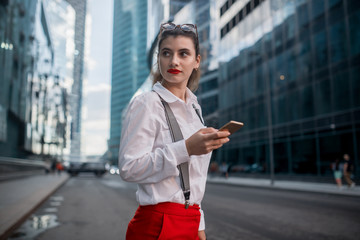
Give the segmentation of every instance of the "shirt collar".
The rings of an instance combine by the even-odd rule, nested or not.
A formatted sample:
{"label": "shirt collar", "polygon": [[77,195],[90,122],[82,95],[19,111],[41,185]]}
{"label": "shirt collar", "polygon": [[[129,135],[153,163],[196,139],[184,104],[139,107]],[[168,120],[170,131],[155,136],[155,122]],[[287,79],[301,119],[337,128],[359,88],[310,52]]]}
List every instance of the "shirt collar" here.
{"label": "shirt collar", "polygon": [[[162,86],[160,82],[158,82],[154,84],[153,89],[156,92],[167,102],[170,103],[172,103],[176,101],[184,102],[184,101],[176,96],[171,92],[163,86]],[[191,103],[196,102],[197,97],[196,97],[194,93],[193,94],[189,88],[187,88],[186,91],[187,103]]]}

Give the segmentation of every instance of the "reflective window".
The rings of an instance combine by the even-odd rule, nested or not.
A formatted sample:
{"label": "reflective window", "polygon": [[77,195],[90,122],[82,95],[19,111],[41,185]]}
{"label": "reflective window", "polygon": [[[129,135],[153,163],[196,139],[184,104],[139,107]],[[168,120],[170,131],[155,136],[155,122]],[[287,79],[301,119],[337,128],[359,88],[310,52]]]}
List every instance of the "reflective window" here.
{"label": "reflective window", "polygon": [[309,75],[311,70],[311,43],[309,39],[307,40],[302,42],[298,44],[297,49],[298,52],[297,57],[297,69],[298,77],[305,77]]}
{"label": "reflective window", "polygon": [[315,66],[316,68],[320,68],[327,64],[328,55],[327,50],[327,38],[325,30],[320,32],[314,35],[314,41],[315,47],[314,45],[315,61]]}
{"label": "reflective window", "polygon": [[359,42],[360,36],[360,29],[359,25],[360,21],[360,11],[355,14],[354,14],[349,18],[349,22],[350,46],[350,50],[351,56],[355,56],[359,54],[360,54],[360,40]]}
{"label": "reflective window", "polygon": [[287,97],[287,106],[286,110],[288,114],[288,118],[287,121],[294,121],[300,119],[300,115],[301,107],[299,99],[299,91],[291,91],[293,92],[288,92]]}
{"label": "reflective window", "polygon": [[317,0],[312,0],[312,18],[316,18],[323,14],[324,14],[324,5],[325,1],[319,0],[321,1]]}
{"label": "reflective window", "polygon": [[[351,80],[351,86],[353,101],[353,107],[359,107],[360,105],[360,83],[359,79],[360,73],[360,69],[359,67],[357,68],[351,69],[350,74],[351,72],[350,82]],[[359,137],[359,141],[360,143],[360,139]]]}
{"label": "reflective window", "polygon": [[332,6],[331,5],[331,1],[329,2],[331,7],[329,11],[329,23],[332,24],[336,22],[337,21],[344,19],[344,14],[343,1],[337,0],[336,1],[332,1],[334,2]]}
{"label": "reflective window", "polygon": [[274,168],[276,173],[287,173],[289,169],[288,168],[288,161],[287,144],[285,143],[278,143],[274,144]]}
{"label": "reflective window", "polygon": [[350,102],[350,96],[349,91],[350,93],[349,81],[349,77],[347,72],[337,72],[333,74],[333,94],[332,94],[334,101],[334,110],[339,111],[345,110],[350,108],[351,107]]}
{"label": "reflective window", "polygon": [[315,88],[315,96],[316,96],[315,100],[317,112],[317,114],[322,114],[329,113],[331,110],[331,98],[330,83],[329,79],[327,79],[320,82],[316,83]]}
{"label": "reflective window", "polygon": [[309,86],[304,87],[302,91],[301,92],[302,94],[301,99],[302,101],[301,105],[302,109],[301,110],[302,116],[303,118],[312,117],[314,114],[314,104],[313,93],[313,89],[312,85],[307,85]]}
{"label": "reflective window", "polygon": [[334,135],[333,133],[329,133],[324,136],[319,138],[320,161],[321,161],[320,171],[322,175],[326,175],[333,174],[330,167],[332,162],[337,158],[342,159],[342,153],[349,153],[351,156],[353,152],[353,138],[351,133],[339,134]]}
{"label": "reflective window", "polygon": [[301,29],[301,27],[305,25],[309,22],[309,18],[308,5],[309,4],[305,3],[297,7],[296,12],[297,10],[297,13],[299,29]]}
{"label": "reflective window", "polygon": [[267,126],[267,110],[266,103],[263,101],[258,105],[257,110],[257,116],[258,118],[257,123],[257,127],[259,128]]}
{"label": "reflective window", "polygon": [[316,152],[315,145],[316,147],[315,139],[308,139],[304,140],[296,140],[291,142],[292,167],[292,171],[295,173],[302,174],[309,174],[307,173],[315,174],[317,173],[316,162]]}
{"label": "reflective window", "polygon": [[332,26],[330,26],[330,40],[329,38],[330,44],[329,42],[331,53],[331,62],[337,62],[343,60],[347,57],[347,38],[345,32],[345,26],[343,21],[341,21]]}

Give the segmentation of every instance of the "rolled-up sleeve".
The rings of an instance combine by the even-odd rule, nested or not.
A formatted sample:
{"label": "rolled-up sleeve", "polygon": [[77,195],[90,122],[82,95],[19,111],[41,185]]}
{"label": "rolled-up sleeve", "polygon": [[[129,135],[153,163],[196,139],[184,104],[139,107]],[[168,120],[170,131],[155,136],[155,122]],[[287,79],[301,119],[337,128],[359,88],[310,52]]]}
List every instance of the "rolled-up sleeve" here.
{"label": "rolled-up sleeve", "polygon": [[187,152],[184,140],[178,142],[166,144],[162,147],[154,148],[155,139],[159,133],[160,126],[158,121],[156,121],[156,110],[150,108],[144,100],[135,98],[130,104],[126,112],[122,127],[119,155],[119,164],[120,174],[123,180],[130,182],[143,183],[156,183],[161,181],[166,178],[178,175],[177,165],[183,162],[189,161],[190,158]]}
{"label": "rolled-up sleeve", "polygon": [[200,222],[198,230],[199,231],[205,230],[205,222],[204,213],[202,209],[200,209],[201,216],[200,221]]}

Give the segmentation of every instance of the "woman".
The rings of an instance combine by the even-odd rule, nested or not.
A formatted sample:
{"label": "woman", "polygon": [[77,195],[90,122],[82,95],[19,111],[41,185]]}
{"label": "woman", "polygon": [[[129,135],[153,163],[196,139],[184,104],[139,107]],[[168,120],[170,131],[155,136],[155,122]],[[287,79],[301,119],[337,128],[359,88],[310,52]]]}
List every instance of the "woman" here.
{"label": "woman", "polygon": [[[204,229],[205,229],[204,214],[200,207],[201,201],[204,195],[207,173],[211,152],[229,141],[229,132],[204,127],[199,106],[196,97],[191,91],[196,89],[199,79],[200,53],[196,26],[191,24],[176,25],[172,23],[166,23],[161,25],[158,44],[157,70],[153,73],[153,91],[137,96],[129,105],[123,122],[119,158],[120,176],[126,181],[138,183],[137,200],[140,205],[128,226],[126,239],[206,239]],[[163,104],[161,98],[169,105],[180,127],[184,139],[173,143]],[[189,208],[185,208],[185,199],[177,166],[185,162],[189,164],[190,191]]]}
{"label": "woman", "polygon": [[341,189],[342,187],[342,165],[339,159],[337,158],[333,164],[332,162],[332,167],[334,178],[338,188]]}

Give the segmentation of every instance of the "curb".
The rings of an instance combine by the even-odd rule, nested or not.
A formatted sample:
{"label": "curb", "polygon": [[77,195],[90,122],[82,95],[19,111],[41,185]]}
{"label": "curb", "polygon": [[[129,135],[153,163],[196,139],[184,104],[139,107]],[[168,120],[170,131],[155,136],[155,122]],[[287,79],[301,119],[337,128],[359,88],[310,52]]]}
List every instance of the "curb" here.
{"label": "curb", "polygon": [[18,219],[11,223],[10,222],[8,227],[7,225],[3,231],[4,232],[0,232],[0,240],[7,240],[8,236],[9,238],[13,232],[14,231],[24,223],[31,214],[47,200],[51,195],[63,185],[65,184],[70,177],[69,175],[65,175],[67,176],[62,180],[56,184],[55,184],[53,188],[43,196],[42,197],[36,204],[29,209]]}
{"label": "curb", "polygon": [[234,181],[234,178],[229,180],[230,179],[216,179],[208,179],[206,183],[222,185],[238,186],[250,188],[257,188],[277,190],[285,191],[304,192],[322,194],[326,194],[346,196],[356,197],[360,197],[360,190],[359,186],[354,189],[346,189],[340,190],[335,188],[335,185],[333,189],[329,189],[329,185],[318,183],[306,183],[308,186],[302,185],[305,183],[298,182],[293,182],[287,185],[286,182],[277,181],[273,187],[269,181],[263,180],[256,182],[257,181],[251,182],[242,182],[238,181],[238,182]]}

